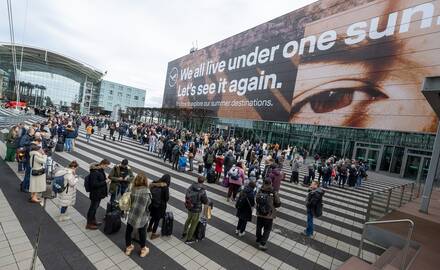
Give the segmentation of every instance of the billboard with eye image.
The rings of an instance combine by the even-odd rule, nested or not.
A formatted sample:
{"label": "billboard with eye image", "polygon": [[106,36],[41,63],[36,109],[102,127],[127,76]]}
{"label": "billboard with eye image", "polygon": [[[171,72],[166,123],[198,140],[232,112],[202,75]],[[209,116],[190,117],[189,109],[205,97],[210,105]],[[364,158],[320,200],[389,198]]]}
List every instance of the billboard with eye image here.
{"label": "billboard with eye image", "polygon": [[367,0],[345,1],[334,0],[318,2],[278,18],[169,63],[163,103],[163,107],[201,107],[213,110],[218,117],[278,121],[306,124],[421,132],[435,132],[438,120],[420,91],[425,76],[440,76],[440,5],[439,1],[414,0],[372,1]]}

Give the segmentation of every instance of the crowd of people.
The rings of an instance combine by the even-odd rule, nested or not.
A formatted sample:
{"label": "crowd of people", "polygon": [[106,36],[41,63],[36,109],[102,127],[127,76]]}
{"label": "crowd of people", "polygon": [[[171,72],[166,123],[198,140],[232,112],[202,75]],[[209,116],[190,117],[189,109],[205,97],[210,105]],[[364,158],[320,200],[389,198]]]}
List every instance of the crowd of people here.
{"label": "crowd of people", "polygon": [[[235,233],[240,237],[245,234],[247,223],[251,221],[254,211],[256,218],[256,239],[260,250],[267,250],[267,243],[277,211],[281,204],[279,193],[285,174],[282,167],[290,165],[291,175],[290,182],[299,184],[299,169],[303,166],[308,166],[308,176],[302,183],[310,187],[305,206],[307,210],[307,225],[303,235],[309,237],[313,236],[313,218],[321,216],[324,191],[320,186],[326,188],[335,181],[341,186],[345,185],[348,178],[348,186],[360,186],[368,168],[363,163],[331,157],[325,160],[316,155],[313,162],[306,164],[307,151],[301,148],[291,147],[283,149],[277,144],[269,144],[234,138],[225,138],[217,134],[200,133],[159,124],[116,122],[104,117],[93,117],[62,113],[53,113],[48,116],[47,121],[29,126],[22,124],[12,127],[7,139],[7,161],[18,161],[18,171],[24,175],[20,189],[30,193],[29,201],[33,203],[41,203],[41,194],[47,190],[47,179],[64,178],[64,189],[57,196],[60,212],[59,221],[69,220],[68,209],[75,204],[77,186],[79,179],[76,172],[79,166],[76,161],[71,161],[67,168],[53,169],[52,150],[74,152],[75,142],[83,127],[87,143],[94,138],[124,141],[131,140],[139,142],[139,147],[145,147],[166,162],[170,162],[173,169],[181,172],[194,171],[194,161],[197,161],[199,174],[196,181],[187,189],[184,200],[188,213],[182,236],[185,243],[192,244],[197,238],[199,222],[206,218],[208,210],[212,208],[212,202],[207,196],[206,183],[220,184],[228,188],[226,202],[234,202],[237,211],[236,215],[238,219]],[[135,230],[141,247],[140,256],[145,257],[149,252],[146,242],[148,232],[152,240],[160,236],[157,232],[160,220],[165,219],[171,181],[170,175],[166,174],[151,183],[143,172],[135,175],[126,158],[112,167],[108,160],[104,159],[97,163],[90,164],[89,173],[84,180],[84,185],[90,199],[86,229],[95,230],[103,223],[96,218],[96,213],[102,200],[110,196],[107,212],[111,212],[129,193],[129,210],[122,211],[126,218],[126,254],[130,255],[134,249],[132,238]]]}

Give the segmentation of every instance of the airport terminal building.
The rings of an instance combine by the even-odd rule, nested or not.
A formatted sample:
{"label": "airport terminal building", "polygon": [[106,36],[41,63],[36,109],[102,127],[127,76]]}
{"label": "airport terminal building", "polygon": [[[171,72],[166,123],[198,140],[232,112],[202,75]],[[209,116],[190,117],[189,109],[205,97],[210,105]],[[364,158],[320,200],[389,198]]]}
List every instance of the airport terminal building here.
{"label": "airport terminal building", "polygon": [[[83,62],[49,50],[27,46],[16,45],[18,68],[17,72],[18,90],[21,101],[25,101],[30,106],[53,106],[63,110],[73,109],[86,113],[99,113],[110,114],[115,108],[123,111],[132,106],[140,107],[144,106],[146,90],[140,89],[104,80],[105,73],[94,67]],[[7,100],[16,100],[17,96],[15,85],[15,79],[12,58],[12,50],[10,44],[0,43],[0,99]]]}
{"label": "airport terminal building", "polygon": [[440,1],[414,0],[322,0],[287,14],[169,62],[168,66],[163,103],[163,108],[202,108],[210,110],[214,116],[210,118],[211,129],[252,139],[288,145],[303,146],[312,154],[331,155],[367,160],[372,170],[423,182],[427,175],[435,136],[439,121],[421,91],[424,78],[432,76],[440,76]]}

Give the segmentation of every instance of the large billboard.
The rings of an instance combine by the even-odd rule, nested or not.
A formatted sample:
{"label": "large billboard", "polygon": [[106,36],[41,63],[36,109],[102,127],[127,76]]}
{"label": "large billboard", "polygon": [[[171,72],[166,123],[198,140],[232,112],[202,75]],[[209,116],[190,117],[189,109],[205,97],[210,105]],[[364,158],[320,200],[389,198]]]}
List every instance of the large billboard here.
{"label": "large billboard", "polygon": [[163,107],[192,108],[204,108],[213,111],[216,117],[278,121],[307,124],[367,128],[419,132],[435,132],[438,120],[421,93],[423,79],[428,76],[440,76],[440,1],[412,0],[384,0],[380,1],[362,0],[330,0],[317,2],[170,62],[168,66],[163,103]]}

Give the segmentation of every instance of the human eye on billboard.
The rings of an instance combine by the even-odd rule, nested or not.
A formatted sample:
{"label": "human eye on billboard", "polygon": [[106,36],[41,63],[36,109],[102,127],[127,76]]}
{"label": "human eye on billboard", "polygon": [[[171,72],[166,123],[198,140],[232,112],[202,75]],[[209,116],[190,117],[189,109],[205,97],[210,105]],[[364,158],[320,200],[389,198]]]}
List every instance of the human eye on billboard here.
{"label": "human eye on billboard", "polygon": [[387,99],[388,97],[380,87],[369,82],[358,80],[349,79],[347,80],[337,80],[326,83],[305,91],[301,94],[295,97],[293,101],[292,113],[295,114],[307,107],[317,114],[326,113],[339,110],[344,108],[350,110],[350,106],[354,106],[361,102],[365,106],[380,100]]}

